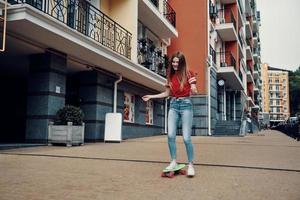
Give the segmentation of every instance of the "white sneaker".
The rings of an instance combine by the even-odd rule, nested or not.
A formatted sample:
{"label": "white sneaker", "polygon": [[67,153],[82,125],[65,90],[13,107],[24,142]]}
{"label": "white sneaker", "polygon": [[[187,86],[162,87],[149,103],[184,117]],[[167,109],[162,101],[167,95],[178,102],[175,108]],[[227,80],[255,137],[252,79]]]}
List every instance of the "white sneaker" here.
{"label": "white sneaker", "polygon": [[195,171],[193,165],[194,164],[189,164],[188,167],[187,176],[193,177],[195,175]]}
{"label": "white sneaker", "polygon": [[177,163],[174,159],[173,161],[170,162],[172,163],[168,164],[170,165],[165,168],[166,170],[170,170],[174,169],[177,165]]}

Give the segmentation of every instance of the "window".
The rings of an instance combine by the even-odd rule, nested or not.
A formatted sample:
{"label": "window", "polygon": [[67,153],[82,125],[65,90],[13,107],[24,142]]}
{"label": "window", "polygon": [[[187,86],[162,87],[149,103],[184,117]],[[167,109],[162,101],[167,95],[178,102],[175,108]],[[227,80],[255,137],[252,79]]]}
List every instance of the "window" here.
{"label": "window", "polygon": [[129,122],[134,123],[135,104],[135,96],[129,93],[126,93],[125,91],[124,96],[124,122]]}
{"label": "window", "polygon": [[154,101],[150,100],[146,102],[146,111],[145,120],[146,124],[152,125],[153,123],[153,102]]}

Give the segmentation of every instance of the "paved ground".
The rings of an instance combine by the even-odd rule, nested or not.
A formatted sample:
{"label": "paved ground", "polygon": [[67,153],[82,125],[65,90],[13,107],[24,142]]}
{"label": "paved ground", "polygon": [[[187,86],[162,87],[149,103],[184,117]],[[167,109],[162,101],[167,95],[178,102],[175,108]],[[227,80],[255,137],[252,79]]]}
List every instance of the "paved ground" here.
{"label": "paved ground", "polygon": [[[261,200],[269,199],[276,200],[300,200],[300,143],[276,131],[263,131],[258,134],[241,137],[193,137],[195,152],[195,163],[196,175],[193,179],[182,176],[178,176],[172,179],[160,177],[161,170],[166,166],[169,159],[166,140],[166,136],[127,140],[119,144],[111,143],[107,144],[101,143],[86,144],[85,146],[76,147],[50,146],[4,150],[0,151],[0,200],[24,200],[32,199],[37,200],[64,199],[68,200],[111,199],[195,199],[214,200],[218,199]],[[185,149],[181,137],[178,137],[178,159],[181,163],[186,161]]]}

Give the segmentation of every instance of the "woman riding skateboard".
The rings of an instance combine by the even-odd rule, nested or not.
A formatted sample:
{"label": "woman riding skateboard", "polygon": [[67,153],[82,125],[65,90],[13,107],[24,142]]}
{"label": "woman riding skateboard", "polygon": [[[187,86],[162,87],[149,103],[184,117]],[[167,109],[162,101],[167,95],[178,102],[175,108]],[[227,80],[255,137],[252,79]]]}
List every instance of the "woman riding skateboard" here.
{"label": "woman riding skateboard", "polygon": [[193,107],[192,102],[190,96],[192,94],[197,94],[196,79],[193,72],[189,71],[186,65],[185,57],[182,52],[177,52],[172,56],[171,60],[171,64],[168,70],[166,88],[164,92],[158,94],[150,95],[146,95],[141,98],[145,101],[152,99],[159,98],[171,97],[170,103],[170,107],[168,115],[168,143],[171,159],[171,163],[165,168],[168,170],[176,168],[177,164],[176,159],[176,136],[177,128],[179,123],[179,119],[181,119],[182,125],[182,132],[187,154],[189,164],[187,174],[189,176],[195,176],[195,171],[193,165],[194,154],[193,150],[193,146],[191,142],[192,123],[193,117]]}

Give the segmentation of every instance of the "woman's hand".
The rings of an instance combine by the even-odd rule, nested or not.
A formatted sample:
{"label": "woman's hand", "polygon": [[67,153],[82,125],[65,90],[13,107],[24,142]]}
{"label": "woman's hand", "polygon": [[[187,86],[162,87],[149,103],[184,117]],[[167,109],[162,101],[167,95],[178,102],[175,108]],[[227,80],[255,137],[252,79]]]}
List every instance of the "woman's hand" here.
{"label": "woman's hand", "polygon": [[147,101],[151,99],[151,95],[146,95],[142,97],[143,101]]}
{"label": "woman's hand", "polygon": [[198,93],[197,88],[195,84],[191,84],[191,93],[192,95],[196,95]]}

